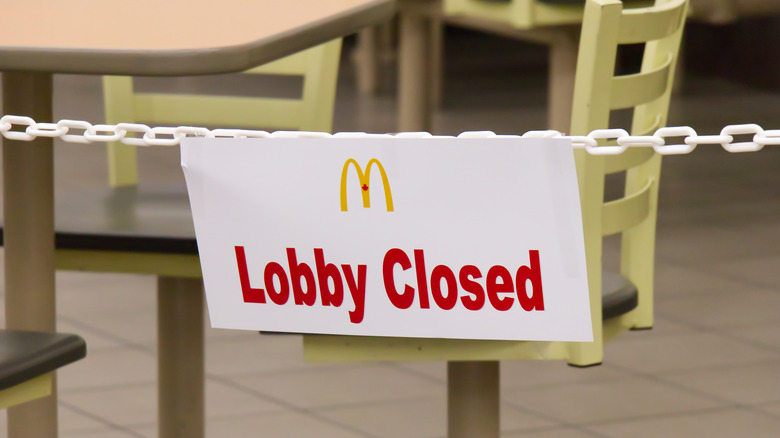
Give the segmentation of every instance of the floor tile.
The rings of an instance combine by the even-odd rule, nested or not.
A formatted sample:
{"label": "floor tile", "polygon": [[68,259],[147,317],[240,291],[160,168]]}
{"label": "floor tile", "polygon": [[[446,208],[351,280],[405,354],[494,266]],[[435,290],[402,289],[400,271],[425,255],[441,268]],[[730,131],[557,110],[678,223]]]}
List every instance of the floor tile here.
{"label": "floor tile", "polygon": [[[91,436],[96,438],[101,436],[116,437],[122,437],[126,438],[132,435],[117,430],[109,425],[105,421],[101,421],[93,416],[84,413],[77,409],[73,409],[60,401],[58,408],[58,435],[61,437],[68,437]],[[0,411],[0,437],[7,437],[7,408]]]}
{"label": "floor tile", "polygon": [[88,354],[100,351],[106,349],[114,349],[126,346],[123,340],[115,338],[114,336],[100,330],[95,330],[82,324],[75,320],[68,318],[58,317],[57,322],[57,329],[59,332],[76,334],[82,337],[85,341],[87,345],[87,350]]}
{"label": "floor tile", "polygon": [[779,418],[780,418],[780,402],[771,402],[773,403],[759,404],[751,406],[751,408],[773,416]]}
{"label": "floor tile", "polygon": [[[157,386],[153,384],[141,384],[114,388],[72,392],[63,391],[60,397],[66,403],[77,408],[82,411],[106,420],[112,424],[125,426],[143,424],[157,424]],[[272,411],[279,411],[281,407],[242,391],[237,390],[218,382],[207,380],[205,389],[206,413],[208,418],[234,417],[254,413],[260,413]]]}
{"label": "floor tile", "polygon": [[780,426],[780,419],[772,418],[742,409],[726,409],[697,414],[683,415],[676,415],[594,426],[589,426],[590,429],[607,436],[616,438],[631,437],[639,438],[676,437],[684,438],[691,437],[726,438],[740,437],[763,438],[777,437]]}
{"label": "floor tile", "polygon": [[70,405],[61,398],[58,407],[58,427],[60,434],[75,432],[88,432],[105,428],[110,425],[100,418],[83,411]]}
{"label": "floor tile", "polygon": [[156,358],[148,354],[127,348],[112,350],[105,350],[87,355],[87,357],[58,371],[58,386],[64,394],[68,391],[85,390],[108,386],[122,386],[141,383],[151,383],[156,382],[157,375],[156,366]]}
{"label": "floor tile", "polygon": [[[127,312],[115,310],[113,304],[106,313],[94,312],[72,316],[65,315],[61,311],[59,319],[67,322],[73,327],[76,334],[82,331],[90,333],[101,334],[105,337],[116,340],[117,343],[137,345],[150,351],[155,351],[157,339],[157,318],[156,289],[152,288],[149,292],[152,299],[145,298],[146,302],[142,308]],[[219,329],[210,328],[210,323],[206,314],[204,318],[204,336],[207,341],[226,341],[257,340],[257,332]]]}
{"label": "floor tile", "polygon": [[712,333],[695,332],[671,337],[639,339],[633,342],[618,342],[607,344],[605,348],[605,362],[632,371],[647,373],[653,373],[667,371],[695,369],[701,367],[735,364],[780,358],[778,353],[765,348],[761,348]]}
{"label": "floor tile", "polygon": [[[326,418],[322,419],[299,413],[286,412],[282,413],[272,413],[256,414],[206,421],[206,437],[231,438],[243,438],[257,436],[265,436],[277,438],[306,438],[310,437],[325,438],[367,438],[368,436],[353,430],[349,426],[335,423]],[[157,436],[156,428],[146,426],[133,428],[135,432],[145,437],[153,438]]]}
{"label": "floor tile", "polygon": [[[506,360],[500,362],[500,378],[502,388],[542,386],[567,382],[579,382],[601,380],[605,380],[626,375],[626,372],[607,365],[585,368],[577,368],[568,366],[564,360],[549,361],[537,360]],[[389,365],[413,374],[421,376],[445,384],[447,380],[447,362],[405,362],[403,363],[393,363]]]}
{"label": "floor tile", "polygon": [[118,340],[125,345],[132,345],[154,353],[156,348],[157,332],[157,321],[156,306],[138,311],[106,313],[107,314],[93,313],[68,318],[71,323],[83,326],[85,330],[98,332]]}
{"label": "floor tile", "polygon": [[[777,291],[780,287],[780,275],[777,270],[780,270],[780,248],[778,248],[778,254],[770,257],[752,257],[727,263],[720,263],[713,266],[713,268],[736,278],[741,278],[750,284],[762,285]],[[775,229],[771,230],[772,234],[780,234],[780,223]]]}
{"label": "floor tile", "polygon": [[[367,434],[383,438],[424,437],[439,437],[447,434],[447,401],[445,396],[365,404],[358,406],[332,409],[328,408],[321,411],[323,415],[341,423],[349,425]],[[505,405],[501,409],[500,418],[501,430],[523,430],[555,426],[556,423]]]}
{"label": "floor tile", "polygon": [[604,436],[594,432],[570,427],[565,428],[559,428],[538,430],[505,432],[501,434],[501,438],[599,438]]}
{"label": "floor tile", "polygon": [[538,412],[560,420],[568,424],[578,424],[656,415],[665,415],[688,411],[695,411],[724,405],[707,397],[696,395],[670,386],[640,378],[623,378],[602,382],[592,382],[560,385],[552,387],[521,389],[503,392],[505,401],[533,412]]}
{"label": "floor tile", "polygon": [[89,317],[96,314],[105,315],[114,315],[153,310],[156,305],[156,282],[153,276],[87,272],[57,271],[57,312],[72,317]]}
{"label": "floor tile", "polygon": [[156,424],[157,418],[157,399],[156,384],[133,384],[121,387],[109,387],[105,389],[99,388],[94,390],[73,392],[62,391],[59,397],[62,401],[82,411],[103,419],[113,425],[129,425],[137,423]]}
{"label": "floor tile", "polygon": [[57,272],[57,310],[59,318],[70,323],[77,330],[101,334],[120,343],[150,344],[156,342],[156,280],[151,276],[84,272]]}
{"label": "floor tile", "polygon": [[657,303],[656,312],[661,316],[670,317],[682,322],[709,328],[719,328],[761,323],[780,322],[780,315],[777,311],[780,307],[780,292],[746,286],[733,289],[729,285],[725,288],[718,288],[706,293],[693,294]]}
{"label": "floor tile", "polygon": [[567,365],[565,361],[530,361],[501,361],[501,382],[502,390],[513,391],[521,389],[595,381],[608,381],[626,376],[626,372],[614,368],[607,364],[599,366],[584,368],[576,368]]}
{"label": "floor tile", "polygon": [[704,394],[709,394],[723,400],[741,404],[750,404],[780,401],[780,367],[777,360],[764,362],[716,367],[709,369],[700,369],[688,372],[663,374],[658,378],[680,387],[694,390]]}
{"label": "floor tile", "polygon": [[648,330],[627,331],[620,334],[606,345],[619,345],[625,343],[642,342],[656,340],[662,340],[665,338],[697,333],[703,331],[699,328],[693,327],[686,321],[680,321],[664,316],[655,311],[653,327]]}
{"label": "floor tile", "polygon": [[430,380],[446,384],[447,378],[447,363],[443,361],[425,361],[421,362],[407,362],[389,363],[388,366],[391,366],[415,375],[430,379]]}
{"label": "floor tile", "polygon": [[82,437],[87,438],[144,438],[147,436],[133,431],[113,428],[105,428],[100,430],[62,433],[58,436],[62,438],[78,438]]}
{"label": "floor tile", "polygon": [[723,290],[729,288],[733,290],[740,290],[746,285],[738,279],[734,279],[709,271],[702,271],[699,267],[671,262],[664,260],[657,260],[655,270],[654,297],[656,302],[684,297],[693,294],[704,293],[714,290]]}
{"label": "floor tile", "polygon": [[222,376],[234,376],[249,375],[266,372],[283,371],[293,368],[306,368],[312,366],[303,361],[303,349],[301,336],[295,335],[261,335],[256,332],[246,332],[246,336],[228,339],[214,339],[208,341],[206,349],[206,372],[218,374]]}
{"label": "floor tile", "polygon": [[762,324],[739,327],[732,327],[724,329],[728,334],[736,339],[742,339],[749,342],[761,344],[770,347],[776,348],[780,351],[780,322],[773,322],[775,323]]}
{"label": "floor tile", "polygon": [[207,341],[236,341],[247,340],[256,341],[258,333],[253,331],[240,330],[226,329],[212,328],[207,313],[205,319],[205,325],[204,336]]}
{"label": "floor tile", "polygon": [[352,364],[335,367],[304,369],[283,373],[265,374],[255,377],[231,379],[241,385],[295,406],[308,408],[358,404],[426,396],[444,397],[445,385],[402,372],[394,368],[381,365],[357,365]]}
{"label": "floor tile", "polygon": [[657,234],[656,249],[658,257],[664,260],[681,262],[694,261],[705,264],[726,262],[765,255],[776,255],[776,242],[769,242],[761,236],[747,234],[738,230],[728,230],[714,225],[686,224],[685,226],[671,227],[659,227]]}

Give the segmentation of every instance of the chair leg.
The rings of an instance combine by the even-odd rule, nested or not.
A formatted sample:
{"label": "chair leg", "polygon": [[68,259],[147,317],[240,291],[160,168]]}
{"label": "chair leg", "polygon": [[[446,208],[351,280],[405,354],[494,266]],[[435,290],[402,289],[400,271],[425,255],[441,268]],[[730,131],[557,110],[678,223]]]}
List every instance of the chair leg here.
{"label": "chair leg", "polygon": [[448,362],[448,438],[499,438],[499,361],[489,361],[475,362]]}
{"label": "chair leg", "polygon": [[204,367],[203,292],[201,279],[158,277],[158,362],[159,438],[179,437],[196,438],[204,436]]}

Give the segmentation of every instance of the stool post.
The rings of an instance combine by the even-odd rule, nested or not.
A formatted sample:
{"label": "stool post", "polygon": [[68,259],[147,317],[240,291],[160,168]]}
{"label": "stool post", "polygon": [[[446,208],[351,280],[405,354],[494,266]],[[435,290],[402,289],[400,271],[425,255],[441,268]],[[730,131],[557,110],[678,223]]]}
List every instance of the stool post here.
{"label": "stool post", "polygon": [[204,434],[204,328],[203,291],[201,279],[164,277],[158,277],[158,372],[159,382],[158,391],[159,407],[158,412],[159,438],[202,438]]}
{"label": "stool post", "polygon": [[[54,332],[56,324],[54,260],[53,165],[53,139],[40,137],[31,142],[3,140],[3,169],[5,272],[5,307],[7,328]],[[36,121],[52,121],[52,74],[46,73],[3,72],[3,109],[6,114],[29,116]],[[8,437],[57,437],[57,423],[56,380],[52,380],[52,396],[46,397],[10,408],[8,414]]]}
{"label": "stool post", "polygon": [[499,438],[499,406],[500,402],[499,387],[499,361],[470,361],[468,362],[448,362],[448,438]]}

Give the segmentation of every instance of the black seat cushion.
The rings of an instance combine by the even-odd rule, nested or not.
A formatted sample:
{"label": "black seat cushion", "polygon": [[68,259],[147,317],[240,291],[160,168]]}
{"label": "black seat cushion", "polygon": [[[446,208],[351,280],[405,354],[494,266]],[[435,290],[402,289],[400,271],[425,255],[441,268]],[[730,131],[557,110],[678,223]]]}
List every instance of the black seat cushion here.
{"label": "black seat cushion", "polygon": [[605,320],[625,314],[637,307],[638,303],[638,291],[635,285],[621,275],[607,271],[602,271],[602,318]]}
{"label": "black seat cushion", "polygon": [[[111,188],[107,186],[57,193],[55,204],[55,245],[57,249],[132,252],[173,254],[198,254],[189,201],[184,183],[173,185],[145,185]],[[0,245],[3,237],[0,229]]]}
{"label": "black seat cushion", "polygon": [[9,388],[52,371],[83,358],[86,356],[86,343],[80,336],[69,334],[51,333],[17,330],[0,330],[0,390]]}

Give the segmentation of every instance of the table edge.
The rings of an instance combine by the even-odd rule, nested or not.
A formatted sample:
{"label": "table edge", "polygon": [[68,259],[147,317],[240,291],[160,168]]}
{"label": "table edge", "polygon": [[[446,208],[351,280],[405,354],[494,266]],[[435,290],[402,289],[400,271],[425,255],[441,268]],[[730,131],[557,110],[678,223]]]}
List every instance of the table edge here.
{"label": "table edge", "polygon": [[362,28],[391,18],[396,9],[394,0],[374,0],[366,4],[273,36],[234,46],[197,49],[167,50],[141,50],[35,49],[20,47],[0,47],[0,70],[8,71],[147,76],[187,76],[239,72],[283,57],[332,39],[356,32]]}

